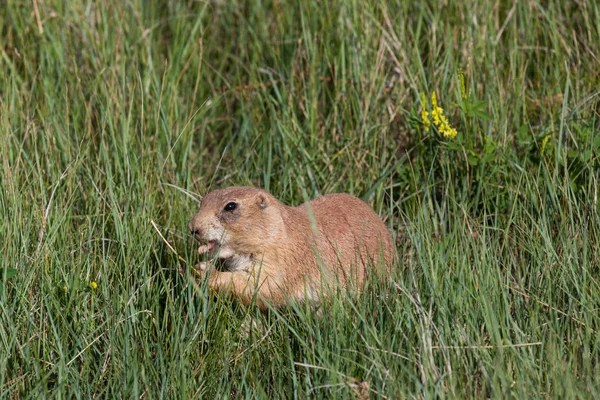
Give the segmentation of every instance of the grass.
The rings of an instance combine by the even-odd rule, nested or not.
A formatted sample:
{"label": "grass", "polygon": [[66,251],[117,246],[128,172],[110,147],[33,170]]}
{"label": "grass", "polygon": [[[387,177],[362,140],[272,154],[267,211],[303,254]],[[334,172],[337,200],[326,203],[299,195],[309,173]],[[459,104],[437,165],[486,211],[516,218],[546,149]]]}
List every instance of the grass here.
{"label": "grass", "polygon": [[[0,4],[0,267],[17,269],[17,276],[0,275],[0,393],[6,398],[185,398],[189,397],[278,398],[507,398],[595,398],[600,396],[600,222],[598,200],[600,146],[599,109],[600,5],[584,1],[359,2],[298,1],[74,2],[16,0]],[[250,184],[264,187],[289,204],[297,204],[321,194],[344,191],[365,198],[384,219],[398,240],[398,266],[389,279],[371,283],[360,299],[337,298],[320,317],[304,309],[273,310],[266,315],[210,295],[204,285],[178,275],[179,266],[199,261],[185,226],[197,207],[194,199],[215,187]],[[452,141],[423,130],[421,93],[434,93],[459,136]],[[456,73],[460,67],[466,76],[464,93]],[[263,327],[248,331],[252,319]]]}

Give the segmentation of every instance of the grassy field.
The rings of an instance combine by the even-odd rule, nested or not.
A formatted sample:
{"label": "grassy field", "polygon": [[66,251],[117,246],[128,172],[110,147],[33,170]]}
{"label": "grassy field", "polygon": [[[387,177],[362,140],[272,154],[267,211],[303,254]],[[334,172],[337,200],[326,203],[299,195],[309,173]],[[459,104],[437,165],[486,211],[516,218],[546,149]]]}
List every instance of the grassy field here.
{"label": "grassy field", "polygon": [[[323,1],[108,1],[11,0],[0,3],[0,391],[3,398],[410,398],[600,398],[600,93],[600,5],[593,1]],[[323,193],[347,192],[363,198],[382,216],[397,239],[398,264],[390,279],[370,283],[362,298],[336,298],[320,317],[305,309],[276,309],[266,314],[211,295],[204,284],[178,275],[177,269],[200,261],[186,226],[196,209],[196,199],[216,187],[255,184],[294,206]],[[247,329],[252,319],[263,328]]]}

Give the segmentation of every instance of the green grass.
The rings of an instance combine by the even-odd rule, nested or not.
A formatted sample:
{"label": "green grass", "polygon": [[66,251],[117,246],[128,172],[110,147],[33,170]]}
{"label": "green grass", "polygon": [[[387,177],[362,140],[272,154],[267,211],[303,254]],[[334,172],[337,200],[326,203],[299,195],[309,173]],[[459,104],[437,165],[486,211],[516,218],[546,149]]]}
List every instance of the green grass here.
{"label": "green grass", "polygon": [[[600,177],[600,6],[592,1],[361,2],[298,1],[76,2],[16,0],[0,3],[0,267],[17,269],[17,276],[0,276],[0,393],[7,398],[184,398],[193,396],[247,398],[350,398],[368,394],[373,398],[596,398],[600,396],[600,221],[598,200]],[[249,184],[263,187],[294,206],[323,193],[348,192],[367,199],[398,238],[398,266],[388,281],[372,282],[359,299],[336,298],[320,317],[304,309],[273,310],[266,315],[214,296],[177,273],[178,266],[199,262],[186,226],[197,207],[193,197],[218,187]],[[460,137],[449,141],[424,130],[420,121],[421,93],[434,93]],[[457,69],[465,71],[467,99],[462,101]],[[459,107],[482,103],[478,114]],[[247,332],[252,319],[263,327]]]}

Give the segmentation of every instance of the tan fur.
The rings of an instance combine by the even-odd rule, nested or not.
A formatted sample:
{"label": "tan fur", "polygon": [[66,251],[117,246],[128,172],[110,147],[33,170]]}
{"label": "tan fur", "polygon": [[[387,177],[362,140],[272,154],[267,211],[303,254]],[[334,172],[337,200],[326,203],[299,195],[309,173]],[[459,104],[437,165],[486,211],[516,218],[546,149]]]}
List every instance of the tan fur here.
{"label": "tan fur", "polygon": [[[258,306],[263,309],[269,304],[278,306],[290,301],[318,303],[323,295],[323,287],[338,283],[343,288],[350,286],[360,290],[367,274],[371,274],[379,265],[389,269],[393,263],[394,249],[392,239],[385,225],[373,210],[364,202],[348,194],[333,194],[320,197],[297,207],[286,206],[266,191],[251,187],[231,187],[211,192],[205,196],[200,205],[200,209],[190,222],[189,228],[201,242],[215,241],[219,244],[214,250],[215,254],[224,261],[228,271],[207,270],[208,264],[202,263],[198,268],[204,273],[208,273],[209,285],[218,292],[230,292],[248,305],[256,294]],[[234,211],[225,211],[224,207],[232,201],[238,205]],[[199,248],[200,253],[208,252],[209,244]]]}

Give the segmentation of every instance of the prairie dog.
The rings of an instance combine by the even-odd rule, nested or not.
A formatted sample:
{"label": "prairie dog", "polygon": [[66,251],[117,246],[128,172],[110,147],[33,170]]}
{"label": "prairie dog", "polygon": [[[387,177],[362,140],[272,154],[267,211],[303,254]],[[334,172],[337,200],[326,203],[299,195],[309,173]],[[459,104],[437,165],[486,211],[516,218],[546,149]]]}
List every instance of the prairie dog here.
{"label": "prairie dog", "polygon": [[319,303],[323,295],[323,285],[338,284],[345,289],[350,285],[360,291],[366,275],[376,273],[376,269],[383,267],[387,270],[393,266],[394,246],[390,233],[380,218],[366,203],[348,194],[332,194],[320,197],[296,207],[288,207],[265,190],[252,187],[231,187],[211,192],[202,199],[199,210],[189,223],[189,229],[203,245],[198,249],[199,253],[208,253],[223,260],[226,271],[208,270],[208,263],[200,263],[195,269],[208,276],[209,286],[218,292],[228,292],[239,298],[243,304],[249,304],[255,295],[259,307],[264,310],[268,305],[279,306],[291,301]]}

